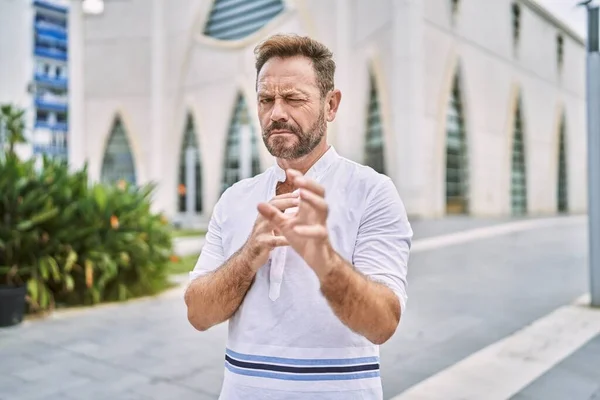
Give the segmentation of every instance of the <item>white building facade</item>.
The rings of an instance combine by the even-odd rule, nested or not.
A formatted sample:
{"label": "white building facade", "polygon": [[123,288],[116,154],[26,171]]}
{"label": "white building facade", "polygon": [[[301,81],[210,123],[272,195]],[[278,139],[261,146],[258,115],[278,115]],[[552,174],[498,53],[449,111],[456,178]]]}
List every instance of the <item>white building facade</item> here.
{"label": "white building facade", "polygon": [[26,110],[26,135],[29,140],[29,145],[20,148],[23,156],[40,156],[44,154],[66,160],[68,154],[69,68],[69,13],[68,2],[57,0],[33,0],[31,1],[0,1],[0,24],[1,28],[0,41],[0,104],[11,104]]}
{"label": "white building facade", "polygon": [[154,205],[176,221],[187,223],[206,221],[224,188],[241,178],[251,176],[269,167],[274,161],[262,143],[256,111],[254,45],[274,33],[294,33],[311,36],[331,47],[338,67],[335,85],[342,90],[342,104],[336,120],[329,128],[329,140],[342,155],[375,168],[393,178],[411,217],[433,218],[449,214],[466,214],[479,216],[530,215],[586,212],[585,42],[532,0],[217,0],[106,0],[103,14],[83,16],[79,3],[71,3],[71,38],[70,79],[70,118],[69,161],[76,167],[87,161],[93,179],[108,181],[124,179],[140,184],[158,182]]}

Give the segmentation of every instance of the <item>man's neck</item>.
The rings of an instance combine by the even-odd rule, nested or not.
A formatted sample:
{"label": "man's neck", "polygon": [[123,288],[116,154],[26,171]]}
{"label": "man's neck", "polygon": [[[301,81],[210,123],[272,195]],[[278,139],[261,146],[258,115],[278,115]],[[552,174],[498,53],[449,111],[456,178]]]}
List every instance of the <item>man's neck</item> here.
{"label": "man's neck", "polygon": [[321,140],[323,141],[308,154],[300,158],[294,159],[282,159],[278,158],[277,161],[278,165],[284,170],[289,169],[294,169],[304,174],[325,154],[330,147],[325,140]]}

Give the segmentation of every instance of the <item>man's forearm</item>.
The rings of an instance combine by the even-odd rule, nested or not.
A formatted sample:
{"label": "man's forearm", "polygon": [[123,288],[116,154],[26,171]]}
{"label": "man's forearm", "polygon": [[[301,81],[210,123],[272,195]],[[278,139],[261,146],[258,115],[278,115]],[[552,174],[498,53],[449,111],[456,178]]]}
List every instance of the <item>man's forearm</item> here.
{"label": "man's forearm", "polygon": [[321,280],[321,290],[337,317],[347,326],[354,331],[364,336],[375,344],[382,344],[392,336],[396,329],[400,319],[400,305],[397,296],[388,288],[381,284],[371,281],[355,270],[353,266],[346,261],[341,256],[336,255],[331,270]]}
{"label": "man's forearm", "polygon": [[236,253],[224,264],[216,270],[209,274],[196,279],[191,282],[185,294],[185,300],[188,310],[188,320],[196,329],[203,331],[230,318],[239,307],[253,281],[256,272],[252,268],[247,256],[241,251]]}

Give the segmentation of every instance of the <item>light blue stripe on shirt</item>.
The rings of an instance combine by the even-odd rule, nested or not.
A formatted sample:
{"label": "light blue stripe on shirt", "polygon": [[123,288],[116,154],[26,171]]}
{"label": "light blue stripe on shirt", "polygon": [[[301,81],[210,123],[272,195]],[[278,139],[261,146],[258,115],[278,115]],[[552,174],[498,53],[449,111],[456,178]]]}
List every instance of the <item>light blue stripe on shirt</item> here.
{"label": "light blue stripe on shirt", "polygon": [[370,364],[379,363],[379,357],[364,357],[356,358],[334,359],[299,359],[263,356],[243,354],[235,352],[229,349],[226,349],[226,354],[233,358],[244,361],[259,362],[278,364],[286,365],[305,366],[324,365],[322,366],[341,365]]}
{"label": "light blue stripe on shirt", "polygon": [[227,369],[234,373],[242,375],[268,378],[297,381],[312,381],[351,380],[371,378],[375,378],[380,376],[380,371],[369,371],[356,373],[338,374],[329,374],[325,373],[321,374],[289,374],[273,372],[261,370],[252,370],[235,367],[226,362],[225,365]]}

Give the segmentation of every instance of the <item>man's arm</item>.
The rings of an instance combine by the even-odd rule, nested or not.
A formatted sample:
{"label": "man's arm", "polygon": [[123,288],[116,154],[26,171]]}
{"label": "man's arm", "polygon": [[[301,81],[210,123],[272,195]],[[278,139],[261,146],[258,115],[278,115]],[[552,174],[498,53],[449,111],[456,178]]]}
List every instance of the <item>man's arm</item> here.
{"label": "man's arm", "polygon": [[340,256],[336,254],[333,259],[330,272],[325,276],[321,278],[321,290],[335,314],[344,324],[357,333],[362,335],[375,344],[383,344],[393,335],[399,323],[401,314],[401,307],[397,296],[387,287],[379,283],[370,280],[359,272]]}
{"label": "man's arm", "polygon": [[406,280],[408,260],[412,237],[412,230],[408,221],[405,208],[395,187],[391,180],[387,179],[374,188],[368,199],[358,232],[352,262],[347,261],[332,250],[331,265],[328,272],[320,277],[321,290],[334,312],[343,323],[375,344],[382,344],[392,336],[397,328],[406,303]]}
{"label": "man's arm", "polygon": [[[245,244],[223,264],[224,254],[222,246],[219,206],[217,206],[210,221],[205,243],[196,267],[192,273],[195,277],[189,285],[184,296],[188,311],[188,320],[197,330],[204,331],[215,325],[227,320],[236,312],[250,287],[258,270],[268,259],[270,252],[274,247],[288,245],[284,236],[273,236],[273,228],[269,222],[259,215]],[[291,193],[274,197],[269,203],[280,212],[284,210],[298,205],[298,195]]]}
{"label": "man's arm", "polygon": [[256,271],[252,268],[250,259],[241,249],[236,253],[222,266],[216,270],[193,280],[188,287],[185,294],[185,301],[188,308],[188,319],[192,326],[200,331],[205,331],[211,327],[229,319],[239,307],[253,281]]}

